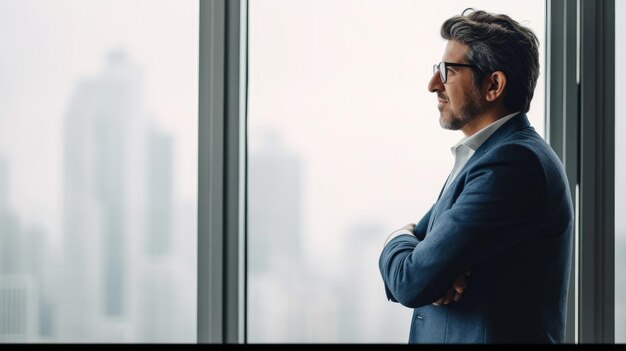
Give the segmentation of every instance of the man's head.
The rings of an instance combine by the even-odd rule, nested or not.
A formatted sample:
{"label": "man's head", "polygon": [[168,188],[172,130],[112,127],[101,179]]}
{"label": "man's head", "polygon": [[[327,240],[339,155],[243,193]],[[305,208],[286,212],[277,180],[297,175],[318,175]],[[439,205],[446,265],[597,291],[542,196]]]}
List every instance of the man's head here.
{"label": "man's head", "polygon": [[[449,41],[442,61],[454,64],[465,64],[465,66],[458,66],[441,64],[436,68],[428,87],[431,92],[436,92],[439,98],[440,122],[442,127],[450,129],[461,129],[490,109],[511,112],[517,111],[528,112],[539,73],[538,40],[532,31],[505,15],[492,14],[482,11],[473,11],[467,14],[467,9],[462,15],[453,17],[445,21],[441,28],[441,36]],[[445,84],[441,78],[446,78]]]}

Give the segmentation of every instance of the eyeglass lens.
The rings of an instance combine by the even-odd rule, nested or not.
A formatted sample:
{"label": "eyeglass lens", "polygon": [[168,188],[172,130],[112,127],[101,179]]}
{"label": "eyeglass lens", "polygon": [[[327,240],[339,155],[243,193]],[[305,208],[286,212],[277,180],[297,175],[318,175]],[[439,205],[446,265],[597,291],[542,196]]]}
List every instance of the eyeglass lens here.
{"label": "eyeglass lens", "polygon": [[442,82],[442,83],[446,83],[447,76],[446,72],[447,73],[445,62],[442,61],[442,62],[433,65],[433,74],[437,71],[439,71],[440,78]]}

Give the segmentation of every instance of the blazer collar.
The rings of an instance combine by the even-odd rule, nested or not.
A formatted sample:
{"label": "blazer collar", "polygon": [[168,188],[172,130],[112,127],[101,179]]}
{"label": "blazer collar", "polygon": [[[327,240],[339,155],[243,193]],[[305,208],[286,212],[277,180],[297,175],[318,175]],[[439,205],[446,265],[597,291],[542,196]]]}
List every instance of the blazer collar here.
{"label": "blazer collar", "polygon": [[468,164],[472,163],[472,160],[477,160],[480,156],[499,144],[508,137],[513,134],[530,126],[528,119],[525,113],[522,112],[517,115],[513,117],[499,128],[477,149],[468,162]]}
{"label": "blazer collar", "polygon": [[[475,152],[470,158],[463,168],[466,169],[470,166],[485,153],[500,143],[508,137],[513,134],[530,126],[528,119],[525,113],[522,112],[512,118],[503,125],[498,128]],[[439,200],[443,194],[445,185],[441,190],[437,199]]]}

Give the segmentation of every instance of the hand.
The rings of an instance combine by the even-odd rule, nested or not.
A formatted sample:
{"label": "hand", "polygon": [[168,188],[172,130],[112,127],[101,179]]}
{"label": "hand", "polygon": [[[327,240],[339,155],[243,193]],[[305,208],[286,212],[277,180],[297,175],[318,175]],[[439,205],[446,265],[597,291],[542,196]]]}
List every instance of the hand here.
{"label": "hand", "polygon": [[394,231],[388,235],[385,241],[385,247],[389,242],[389,241],[397,236],[398,235],[403,233],[397,233],[402,230],[407,230],[412,234],[414,233],[414,229],[416,225],[417,224],[411,223],[410,223],[406,225],[405,226]]}
{"label": "hand", "polygon": [[458,276],[453,285],[448,291],[445,296],[442,297],[438,300],[433,303],[433,305],[438,306],[442,304],[448,304],[452,301],[458,302],[461,298],[463,293],[468,285],[468,278],[471,273],[471,269],[468,269],[466,272]]}
{"label": "hand", "polygon": [[397,230],[395,231],[403,230],[407,230],[413,233],[416,225],[415,223],[410,223],[404,226],[405,227],[400,228]]}

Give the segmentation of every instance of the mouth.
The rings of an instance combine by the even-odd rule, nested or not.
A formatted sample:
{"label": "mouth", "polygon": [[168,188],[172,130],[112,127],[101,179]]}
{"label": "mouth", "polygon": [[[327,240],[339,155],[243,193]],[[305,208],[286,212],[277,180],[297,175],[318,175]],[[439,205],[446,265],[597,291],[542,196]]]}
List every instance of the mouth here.
{"label": "mouth", "polygon": [[442,110],[447,103],[448,103],[447,99],[439,98],[438,99],[438,104],[437,106],[440,111],[442,111]]}
{"label": "mouth", "polygon": [[438,102],[437,107],[440,112],[442,112],[444,108],[445,105],[448,104],[448,100],[441,95],[438,95],[438,99],[437,100]]}

